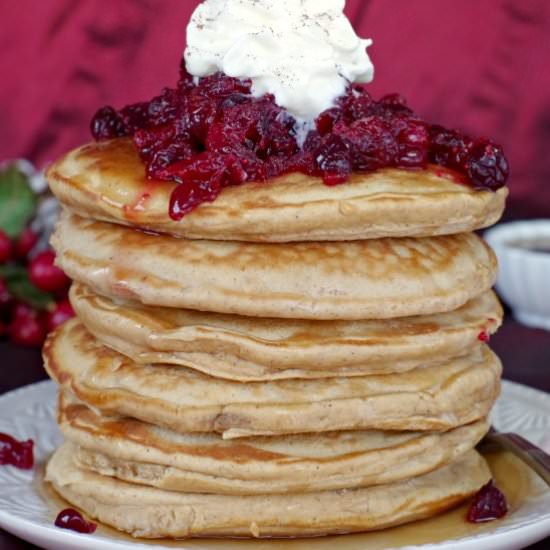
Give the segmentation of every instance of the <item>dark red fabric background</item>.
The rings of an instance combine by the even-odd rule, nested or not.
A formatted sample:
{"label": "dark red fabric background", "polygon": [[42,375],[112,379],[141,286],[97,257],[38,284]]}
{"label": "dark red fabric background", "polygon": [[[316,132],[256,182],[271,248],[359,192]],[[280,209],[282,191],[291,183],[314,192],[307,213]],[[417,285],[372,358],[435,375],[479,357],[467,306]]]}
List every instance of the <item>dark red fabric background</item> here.
{"label": "dark red fabric background", "polygon": [[[412,106],[424,117],[480,135],[488,135],[503,144],[513,166],[511,215],[550,216],[550,4],[549,0],[348,0],[348,13],[359,33],[376,40],[371,52],[378,73],[371,91],[376,95],[397,90],[407,96]],[[96,108],[108,103],[117,106],[150,97],[166,85],[174,85],[185,38],[185,25],[198,0],[1,0],[0,5],[0,160],[12,157],[26,157],[42,165],[72,147],[89,139],[88,122]]]}

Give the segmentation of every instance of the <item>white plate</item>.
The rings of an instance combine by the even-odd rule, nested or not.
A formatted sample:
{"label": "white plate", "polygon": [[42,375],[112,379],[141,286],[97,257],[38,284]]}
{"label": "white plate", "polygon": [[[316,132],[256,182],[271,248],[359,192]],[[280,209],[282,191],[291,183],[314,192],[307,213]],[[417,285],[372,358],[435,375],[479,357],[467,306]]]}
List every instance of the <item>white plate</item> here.
{"label": "white plate", "polygon": [[[146,550],[174,547],[121,540],[99,531],[93,535],[81,535],[53,527],[53,513],[39,495],[32,472],[18,470],[12,467],[0,467],[0,527],[23,539],[47,549],[56,550],[122,550],[135,549]],[[56,388],[52,382],[44,382],[25,387],[0,397],[0,431],[21,439],[32,438],[35,442],[35,456],[38,463],[43,462],[61,442],[61,436],[55,423],[54,408]],[[493,523],[494,528],[442,543],[407,547],[425,550],[513,550],[523,548],[550,535],[550,490],[529,499],[517,510],[501,521]],[[550,395],[530,388],[509,382],[504,382],[502,395],[494,410],[493,422],[498,429],[520,433],[538,445],[547,445],[550,441]],[[234,541],[226,543],[203,541],[178,542],[178,548],[190,550],[205,550],[223,548],[234,550],[241,548],[249,550],[267,548],[271,544],[258,541]],[[319,539],[304,543],[303,548],[320,548]],[[294,543],[286,543],[291,548],[295,548]],[[353,548],[364,548],[361,543]]]}

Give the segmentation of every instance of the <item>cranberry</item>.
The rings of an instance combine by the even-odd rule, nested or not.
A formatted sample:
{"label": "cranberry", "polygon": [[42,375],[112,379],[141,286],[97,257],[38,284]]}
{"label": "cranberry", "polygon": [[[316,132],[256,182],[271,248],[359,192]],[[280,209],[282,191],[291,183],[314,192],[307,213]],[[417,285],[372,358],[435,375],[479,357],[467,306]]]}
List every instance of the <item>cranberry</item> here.
{"label": "cranberry", "polygon": [[334,129],[335,134],[345,139],[349,144],[353,161],[353,169],[367,171],[394,165],[397,161],[399,150],[398,144],[392,133],[391,126],[384,120],[373,115],[355,122],[348,126],[339,122]]}
{"label": "cranberry", "polygon": [[30,227],[26,227],[18,238],[15,243],[14,249],[15,257],[20,260],[25,260],[34,247],[38,241],[39,235],[33,231]]}
{"label": "cranberry", "polygon": [[0,316],[3,316],[9,313],[13,304],[13,299],[9,292],[5,282],[3,279],[0,279]]}
{"label": "cranberry", "polygon": [[203,143],[206,137],[209,128],[214,122],[217,112],[217,105],[210,98],[199,95],[189,95],[182,103],[182,108],[178,118],[177,124],[178,132],[182,132],[189,133],[198,143]]}
{"label": "cranberry", "polygon": [[474,187],[481,189],[497,190],[506,184],[509,174],[509,167],[508,162],[504,155],[502,148],[488,140],[483,139],[475,142],[469,153],[466,165],[469,178]]}
{"label": "cranberry", "polygon": [[12,256],[12,250],[13,248],[11,240],[5,232],[0,229],[0,264],[4,264],[10,260]]}
{"label": "cranberry", "polygon": [[193,75],[189,74],[185,65],[185,61],[183,57],[181,59],[180,68],[179,75],[180,73],[180,78],[177,85],[177,89],[179,93],[184,94],[191,90],[195,87],[195,80]]}
{"label": "cranberry", "polygon": [[295,120],[282,113],[276,113],[272,120],[263,120],[260,130],[260,139],[257,144],[256,153],[259,158],[267,160],[271,157],[282,157],[287,160],[297,153],[299,149],[294,134],[294,130]]}
{"label": "cranberry", "polygon": [[265,161],[269,156],[280,155],[291,157],[297,150],[297,145],[293,135],[294,119],[288,116],[268,98],[263,99],[227,108],[223,113],[219,122],[212,125],[207,133],[206,146],[208,150],[223,152],[229,152],[236,147],[243,145]]}
{"label": "cranberry", "polygon": [[150,122],[156,125],[164,125],[173,121],[176,118],[179,99],[178,91],[175,89],[165,88],[158,97],[153,98],[147,106],[147,115]]}
{"label": "cranberry", "polygon": [[151,155],[149,163],[148,173],[153,176],[162,172],[163,169],[184,160],[191,158],[195,154],[190,144],[184,141],[179,142],[175,141],[159,148],[157,147]]}
{"label": "cranberry", "polygon": [[68,508],[61,511],[58,515],[55,521],[55,526],[60,528],[74,531],[83,534],[91,534],[95,532],[97,528],[97,524],[88,521],[77,511],[71,508]]}
{"label": "cranberry", "polygon": [[249,97],[247,95],[240,93],[233,93],[228,96],[219,103],[219,109],[223,112],[228,109],[235,106],[244,104],[249,101]]}
{"label": "cranberry", "polygon": [[323,139],[322,143],[315,153],[315,164],[319,174],[323,176],[325,184],[330,185],[334,185],[345,182],[348,178],[352,170],[352,163],[350,150],[343,139],[337,135],[330,135]]}
{"label": "cranberry", "polygon": [[508,511],[508,507],[505,495],[496,487],[493,480],[484,485],[476,494],[467,514],[467,521],[475,523],[487,522],[504,517]]}
{"label": "cranberry", "polygon": [[332,108],[327,110],[320,114],[316,120],[316,127],[320,135],[325,135],[332,132],[333,128],[336,123],[342,119],[342,110],[339,108]]}
{"label": "cranberry", "polygon": [[427,124],[422,121],[407,116],[401,115],[395,117],[391,122],[392,132],[398,143],[399,151],[396,165],[407,168],[412,168],[426,166],[429,159],[429,133]]}
{"label": "cranberry", "polygon": [[[161,167],[165,167],[170,164],[184,158],[178,158],[174,155],[167,159],[167,163],[159,162],[159,153],[166,150],[168,147],[180,145],[176,141],[175,128],[172,126],[160,126],[145,130],[140,129],[134,133],[134,142],[138,148],[140,156],[147,164],[149,174],[155,169]],[[194,150],[190,148],[186,153],[190,156],[194,154]]]}
{"label": "cranberry", "polygon": [[123,125],[125,134],[128,133],[132,134],[140,128],[147,127],[149,123],[149,102],[144,102],[127,106],[122,109],[119,114]]}
{"label": "cranberry", "polygon": [[465,164],[472,145],[470,138],[462,134],[455,130],[448,130],[440,126],[432,126],[430,129],[430,136],[431,140],[430,153],[431,161],[442,166],[460,171],[464,171]]}
{"label": "cranberry", "polygon": [[378,102],[374,102],[370,113],[390,121],[395,117],[414,117],[413,112],[407,105],[405,98],[399,94],[390,94],[383,96]]}
{"label": "cranberry", "polygon": [[34,312],[26,314],[15,314],[11,323],[8,327],[8,332],[11,342],[17,345],[28,347],[42,347],[47,334],[46,329],[45,322],[42,316]]}
{"label": "cranberry", "polygon": [[313,152],[318,149],[321,145],[323,140],[320,132],[316,130],[311,130],[307,135],[303,145],[303,152]]}
{"label": "cranberry", "polygon": [[165,125],[174,121],[177,115],[177,108],[179,103],[177,90],[167,88],[163,90],[162,94],[154,98],[147,106],[147,119],[155,125]]}
{"label": "cranberry", "polygon": [[29,268],[29,276],[32,283],[38,288],[46,292],[58,292],[68,287],[71,282],[61,269],[54,265],[55,257],[55,253],[50,250],[46,250],[37,255],[30,263]]}
{"label": "cranberry", "polygon": [[373,108],[375,104],[370,95],[363,88],[357,87],[352,87],[341,101],[342,108],[345,121],[349,123],[371,116],[373,113]]}
{"label": "cranberry", "polygon": [[275,170],[269,174],[269,177],[275,177],[283,173],[290,172],[299,172],[311,175],[315,175],[315,153],[320,147],[322,142],[319,138],[319,141],[313,139],[310,143],[311,149],[302,151],[295,155],[287,161],[282,161],[285,164],[284,169]]}
{"label": "cranberry", "polygon": [[37,315],[37,312],[30,306],[26,304],[21,302],[17,302],[14,307],[12,313],[13,319],[25,319]]}
{"label": "cranberry", "polygon": [[117,112],[116,110],[109,106],[107,106],[98,110],[92,119],[91,124],[91,133],[96,140],[101,140],[110,139],[127,135],[127,131],[122,118]]}
{"label": "cranberry", "polygon": [[251,91],[251,82],[247,80],[242,81],[235,78],[225,76],[221,73],[218,73],[201,79],[197,88],[198,93],[208,98],[226,98],[231,95],[236,93],[240,93],[249,95]]}
{"label": "cranberry", "polygon": [[28,470],[33,468],[34,463],[33,448],[34,444],[32,440],[24,441],[21,442],[6,434],[0,432],[0,465],[11,465],[21,469]]}
{"label": "cranberry", "polygon": [[174,179],[181,184],[174,189],[171,197],[170,214],[173,219],[178,220],[201,203],[213,201],[219,194],[222,188],[231,183],[240,183],[246,179],[246,175],[236,156],[230,155],[219,155],[211,153],[201,153],[194,158],[174,164],[165,170],[166,174],[172,175]]}
{"label": "cranberry", "polygon": [[46,319],[46,327],[48,332],[52,332],[54,330],[59,326],[68,320],[74,317],[75,315],[74,311],[68,299],[65,299],[56,304],[55,308],[50,312],[48,312]]}
{"label": "cranberry", "polygon": [[484,330],[480,332],[478,336],[478,340],[482,342],[487,343],[490,341],[490,333],[485,330]]}

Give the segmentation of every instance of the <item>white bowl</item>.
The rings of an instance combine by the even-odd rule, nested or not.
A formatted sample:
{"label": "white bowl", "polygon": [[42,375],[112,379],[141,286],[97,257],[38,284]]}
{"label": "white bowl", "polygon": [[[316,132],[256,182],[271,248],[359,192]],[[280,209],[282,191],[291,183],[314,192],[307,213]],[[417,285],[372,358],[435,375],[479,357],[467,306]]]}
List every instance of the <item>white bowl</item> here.
{"label": "white bowl", "polygon": [[[550,220],[536,220],[513,222],[499,225],[485,232],[485,239],[494,250],[499,260],[500,268],[497,284],[497,289],[502,298],[512,309],[517,320],[528,326],[550,330]],[[542,247],[549,251],[536,251],[528,248]]]}

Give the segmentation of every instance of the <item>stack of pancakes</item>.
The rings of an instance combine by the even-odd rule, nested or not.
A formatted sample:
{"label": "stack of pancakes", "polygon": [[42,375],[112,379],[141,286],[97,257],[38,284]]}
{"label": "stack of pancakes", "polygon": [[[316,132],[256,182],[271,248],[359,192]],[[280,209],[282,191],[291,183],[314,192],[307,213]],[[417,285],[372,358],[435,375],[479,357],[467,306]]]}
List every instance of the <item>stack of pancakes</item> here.
{"label": "stack of pancakes", "polygon": [[378,529],[433,515],[464,501],[491,478],[490,470],[474,448],[488,429],[487,416],[499,393],[501,364],[485,343],[501,324],[502,310],[491,289],[497,272],[494,254],[472,231],[496,222],[503,210],[507,190],[479,192],[453,181],[452,175],[431,169],[423,171],[386,170],[354,176],[349,183],[329,188],[316,179],[295,173],[267,183],[227,188],[215,202],[204,204],[177,223],[167,215],[172,183],[148,181],[131,141],[121,139],[80,147],[49,170],[50,186],[65,208],[52,241],[61,266],[74,281],[70,298],[78,316],[51,335],[43,351],[48,372],[60,385],[58,420],[67,441],[49,462],[47,477],[59,494],[90,516],[133,535],[143,537],[228,536],[308,536]]}

